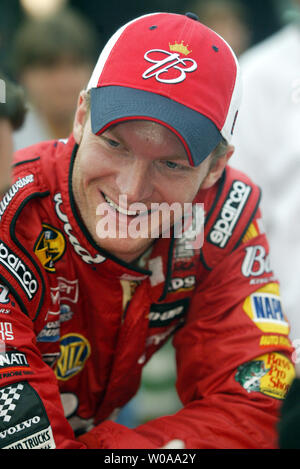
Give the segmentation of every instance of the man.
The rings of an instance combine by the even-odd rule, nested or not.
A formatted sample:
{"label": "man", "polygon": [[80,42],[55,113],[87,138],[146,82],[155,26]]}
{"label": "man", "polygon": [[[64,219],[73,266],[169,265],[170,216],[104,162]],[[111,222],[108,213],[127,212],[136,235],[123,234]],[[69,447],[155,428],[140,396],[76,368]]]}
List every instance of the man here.
{"label": "man", "polygon": [[18,129],[22,126],[26,112],[25,108],[23,92],[21,88],[14,84],[0,73],[0,197],[4,194],[5,190],[10,186],[11,180],[11,163],[13,152],[13,141],[12,136],[14,130]]}
{"label": "man", "polygon": [[[86,90],[80,94],[71,137],[66,141],[45,142],[21,151],[16,156],[14,191],[1,213],[0,271],[2,310],[0,326],[5,352],[1,361],[0,415],[1,445],[5,448],[269,448],[277,445],[276,424],[279,406],[294,376],[287,323],[282,310],[277,282],[268,262],[268,245],[261,223],[258,188],[243,174],[232,170],[227,163],[234,149],[229,142],[238,112],[240,80],[236,58],[226,43],[215,33],[201,24],[193,14],[181,15],[158,13],[139,17],[118,30],[102,51]],[[133,429],[115,423],[111,418],[138,390],[143,366],[172,334],[177,354],[178,377],[177,388],[184,407],[176,415],[159,418]],[[200,223],[205,206],[204,234]]]}

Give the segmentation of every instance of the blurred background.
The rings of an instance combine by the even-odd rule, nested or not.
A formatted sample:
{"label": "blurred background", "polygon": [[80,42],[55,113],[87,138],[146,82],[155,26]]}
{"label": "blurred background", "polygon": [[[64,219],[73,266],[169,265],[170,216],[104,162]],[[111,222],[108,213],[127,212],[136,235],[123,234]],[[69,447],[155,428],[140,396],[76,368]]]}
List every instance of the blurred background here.
{"label": "blurred background", "polygon": [[[192,11],[198,14],[200,20],[223,36],[241,59],[249,51],[263,44],[287,26],[299,22],[299,6],[297,1],[281,0],[198,0],[194,1],[176,0],[108,0],[0,0],[0,71],[23,87],[26,95],[28,109],[25,125],[14,134],[15,150],[42,140],[67,137],[71,131],[73,118],[79,91],[86,85],[94,63],[104,44],[117,28],[135,17],[149,12],[166,11],[181,13]],[[169,341],[163,348],[145,367],[141,391],[122,411],[118,420],[128,426],[134,426],[151,418],[175,412],[181,405],[175,390],[175,357]],[[288,78],[290,84],[295,83],[294,96],[300,98],[300,70],[300,51],[300,41],[294,46],[299,58],[292,63],[296,67]],[[290,304],[291,318],[295,325],[293,337],[296,341],[300,337],[300,329],[295,318],[298,313],[299,298],[295,298],[295,306]],[[261,101],[255,106],[262,116],[265,109],[272,110],[272,105],[280,92],[276,90],[265,108],[260,108]],[[284,138],[279,144],[288,159],[289,150]],[[261,154],[268,152],[268,142],[261,141]],[[292,270],[286,265],[280,267],[282,277]],[[299,129],[299,108],[298,104],[295,128]],[[261,182],[268,194],[269,180]],[[300,153],[298,144],[295,162],[299,164]],[[275,70],[268,80],[276,80],[277,74]],[[298,280],[300,273],[295,270],[292,275]],[[296,256],[298,269],[300,259]],[[275,211],[271,208],[273,219]],[[252,141],[256,141],[255,132]],[[294,287],[298,295],[299,288]],[[255,179],[255,171],[251,175]],[[267,116],[264,123],[268,123]],[[298,204],[295,210],[299,211]]]}
{"label": "blurred background", "polygon": [[0,57],[2,70],[7,73],[11,73],[11,53],[16,34],[25,20],[32,19],[45,19],[67,7],[74,9],[87,20],[91,23],[99,35],[101,44],[105,43],[110,36],[118,27],[136,16],[155,11],[168,11],[182,13],[189,11],[197,11],[204,21],[227,36],[232,39],[232,44],[238,52],[262,40],[280,28],[284,20],[284,13],[293,8],[288,0],[253,0],[219,1],[213,0],[209,1],[201,0],[192,1],[178,0],[128,0],[124,2],[117,0],[110,0],[109,2],[93,0],[86,1],[80,0],[0,0]]}

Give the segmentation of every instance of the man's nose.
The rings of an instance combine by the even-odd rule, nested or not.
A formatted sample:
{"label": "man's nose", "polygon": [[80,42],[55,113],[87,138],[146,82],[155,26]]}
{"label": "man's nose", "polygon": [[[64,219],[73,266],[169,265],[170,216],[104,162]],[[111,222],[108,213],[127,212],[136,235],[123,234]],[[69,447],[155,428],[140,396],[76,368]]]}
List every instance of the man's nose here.
{"label": "man's nose", "polygon": [[151,168],[149,162],[137,160],[125,168],[121,168],[116,179],[116,182],[119,190],[119,194],[126,195],[128,203],[140,202],[145,201],[151,197],[153,190],[152,180],[151,173]]}

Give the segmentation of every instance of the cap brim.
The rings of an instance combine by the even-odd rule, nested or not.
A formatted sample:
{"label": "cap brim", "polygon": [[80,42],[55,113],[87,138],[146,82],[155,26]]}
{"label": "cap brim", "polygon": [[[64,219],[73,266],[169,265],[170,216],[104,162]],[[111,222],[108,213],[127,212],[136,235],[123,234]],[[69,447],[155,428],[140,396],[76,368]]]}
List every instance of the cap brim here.
{"label": "cap brim", "polygon": [[96,134],[100,134],[110,126],[128,119],[145,119],[154,121],[164,125],[177,134],[186,149],[187,155],[191,165],[198,166],[216,147],[221,140],[221,134],[213,122],[205,116],[187,107],[164,96],[146,91],[127,87],[113,86],[91,88],[91,116],[92,132]]}

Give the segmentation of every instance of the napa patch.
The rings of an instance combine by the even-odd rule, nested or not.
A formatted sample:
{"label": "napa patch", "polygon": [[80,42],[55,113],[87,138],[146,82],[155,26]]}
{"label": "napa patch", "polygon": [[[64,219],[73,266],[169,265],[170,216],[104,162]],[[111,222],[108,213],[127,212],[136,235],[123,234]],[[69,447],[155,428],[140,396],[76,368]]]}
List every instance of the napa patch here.
{"label": "napa patch", "polygon": [[255,292],[246,298],[243,305],[244,310],[251,320],[255,323],[258,328],[264,332],[278,333],[281,334],[288,335],[289,331],[289,325],[285,317],[279,292],[279,287],[277,283],[269,283],[269,284]]}

